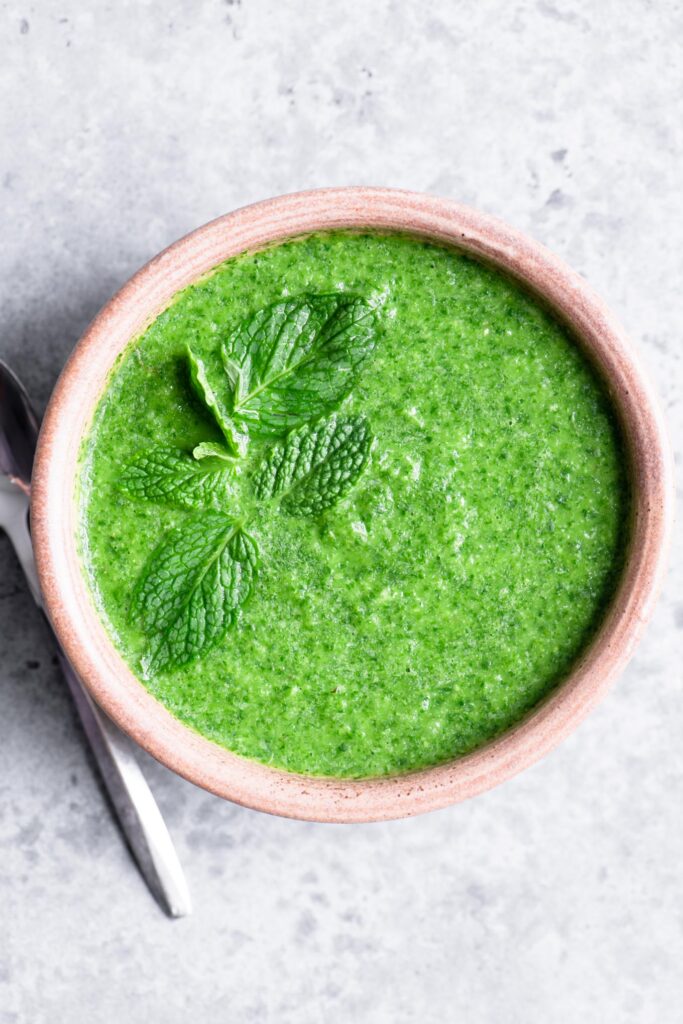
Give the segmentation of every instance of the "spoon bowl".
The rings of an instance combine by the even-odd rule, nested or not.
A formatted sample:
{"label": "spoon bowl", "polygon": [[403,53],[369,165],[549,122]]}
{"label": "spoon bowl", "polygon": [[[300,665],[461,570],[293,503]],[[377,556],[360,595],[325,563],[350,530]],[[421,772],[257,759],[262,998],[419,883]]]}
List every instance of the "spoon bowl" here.
{"label": "spoon bowl", "polygon": [[34,456],[39,430],[39,424],[27,394],[19,379],[4,362],[0,359],[0,473],[10,478],[27,493],[29,492]]}

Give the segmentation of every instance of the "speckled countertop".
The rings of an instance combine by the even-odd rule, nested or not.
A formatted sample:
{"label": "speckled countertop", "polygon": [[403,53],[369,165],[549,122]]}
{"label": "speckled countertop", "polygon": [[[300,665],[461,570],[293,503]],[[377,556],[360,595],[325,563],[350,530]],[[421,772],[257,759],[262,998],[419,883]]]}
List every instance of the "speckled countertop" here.
{"label": "speckled countertop", "polygon": [[[574,737],[525,775],[468,804],[412,821],[353,827],[319,826],[270,818],[220,802],[143,759],[186,866],[196,905],[194,917],[172,924],[157,911],[132,867],[98,791],[55,663],[6,539],[0,536],[0,1024],[229,1022],[427,1024],[455,1020],[473,1024],[676,1024],[683,1004],[683,699],[683,562],[679,545],[657,613],[634,661],[611,695]],[[43,406],[68,352],[98,307],[142,262],[192,227],[246,202],[302,187],[358,183],[398,185],[450,196],[495,213],[542,240],[585,275],[620,315],[657,382],[675,441],[683,437],[681,347],[683,9],[671,0],[557,0],[338,3],[264,0],[79,3],[73,0],[18,3],[0,2],[0,181],[3,187],[0,250],[0,348]]]}

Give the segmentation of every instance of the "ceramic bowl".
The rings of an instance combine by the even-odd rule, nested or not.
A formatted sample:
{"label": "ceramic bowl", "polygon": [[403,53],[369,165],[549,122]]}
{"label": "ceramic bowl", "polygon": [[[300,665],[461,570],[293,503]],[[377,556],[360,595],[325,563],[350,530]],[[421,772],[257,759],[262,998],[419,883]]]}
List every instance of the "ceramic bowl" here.
{"label": "ceramic bowl", "polygon": [[[258,203],[217,219],[180,240],[148,263],[107,303],[76,346],[56,386],[43,423],[35,464],[32,499],[32,526],[39,576],[49,616],[68,656],[95,699],[118,724],[158,760],[201,787],[230,800],[271,813],[319,821],[348,822],[388,819],[433,810],[481,793],[531,765],[567,736],[595,705],[630,658],[652,609],[661,578],[670,525],[671,473],[663,426],[652,392],[617,322],[581,277],[537,243],[492,217],[447,200],[403,191],[367,188],[347,188],[298,193]],[[116,358],[168,305],[175,294],[231,256],[314,231],[347,228],[395,230],[454,246],[509,273],[541,297],[570,328],[607,383],[625,434],[633,491],[633,521],[626,567],[601,629],[564,682],[517,726],[470,755],[427,769],[398,776],[357,781],[306,777],[278,770],[235,756],[177,721],[137,680],[111,643],[94,606],[78,559],[75,489],[79,449]]]}

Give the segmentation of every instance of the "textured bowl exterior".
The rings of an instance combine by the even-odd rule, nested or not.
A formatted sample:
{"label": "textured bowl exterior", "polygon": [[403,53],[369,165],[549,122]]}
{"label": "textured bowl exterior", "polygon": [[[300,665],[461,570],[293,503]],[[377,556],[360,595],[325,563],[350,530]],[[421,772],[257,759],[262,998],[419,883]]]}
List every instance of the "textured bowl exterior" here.
{"label": "textured bowl exterior", "polygon": [[[40,434],[32,488],[32,528],[40,582],[50,618],[66,653],[93,696],[118,725],[161,762],[201,787],[240,804],[280,815],[318,821],[355,822],[403,817],[440,808],[492,788],[538,760],[571,732],[599,700],[628,661],[650,615],[661,582],[671,525],[672,475],[667,442],[656,401],[620,327],[586,282],[540,245],[492,217],[447,200],[404,191],[358,187],[297,193],[249,206],[214,221],[183,238],[149,262],[106,305],[77,344],[54,390]],[[633,489],[633,522],[626,568],[603,625],[566,680],[522,722],[488,745],[460,759],[409,774],[361,781],[307,777],[270,768],[229,752],[180,723],[139,682],[113,646],[93,604],[78,555],[76,486],[79,449],[118,354],[168,306],[175,293],[234,255],[314,231],[347,228],[398,230],[459,248],[508,272],[538,294],[568,326],[607,382],[626,439]]]}

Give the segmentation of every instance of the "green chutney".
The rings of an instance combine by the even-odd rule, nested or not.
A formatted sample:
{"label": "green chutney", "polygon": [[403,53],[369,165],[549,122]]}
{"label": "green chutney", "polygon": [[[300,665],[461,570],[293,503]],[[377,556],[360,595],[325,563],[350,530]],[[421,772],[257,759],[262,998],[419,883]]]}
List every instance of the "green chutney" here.
{"label": "green chutney", "polygon": [[[395,234],[333,232],[314,235],[231,260],[180,294],[118,360],[83,447],[80,483],[82,558],[94,601],[117,649],[154,696],[185,724],[239,755],[294,772],[353,778],[405,772],[466,754],[512,726],[561,682],[600,624],[621,572],[629,519],[628,479],[622,438],[607,391],[566,329],[516,282],[456,251]],[[256,311],[287,296],[338,293],[361,295],[379,310],[376,348],[338,415],[363,413],[375,437],[364,472],[337,505],[313,517],[255,510],[248,527],[261,552],[257,581],[231,627],[206,654],[181,667],[145,674],[142,659],[146,639],[130,610],[137,580],[155,546],[172,529],[183,529],[184,509],[135,501],[120,486],[121,471],[141,451],[165,444],[190,451],[201,442],[222,442],[221,431],[188,384],[187,345],[205,355]],[[239,486],[248,489],[250,471],[269,445],[258,439],[249,442]]]}

